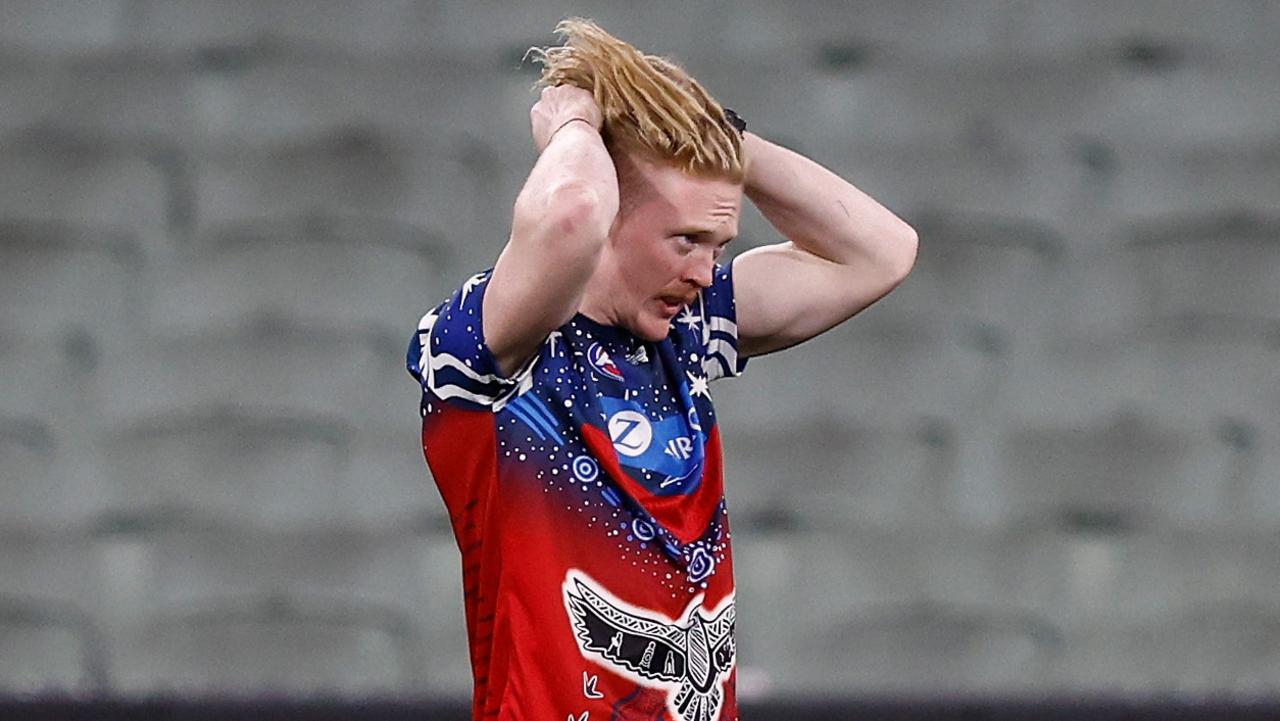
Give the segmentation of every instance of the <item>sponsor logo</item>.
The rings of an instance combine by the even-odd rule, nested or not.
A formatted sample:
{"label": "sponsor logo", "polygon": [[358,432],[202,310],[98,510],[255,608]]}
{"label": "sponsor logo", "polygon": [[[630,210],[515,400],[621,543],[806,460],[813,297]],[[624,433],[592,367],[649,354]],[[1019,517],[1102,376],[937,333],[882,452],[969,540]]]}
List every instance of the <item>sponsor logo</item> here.
{"label": "sponsor logo", "polygon": [[594,343],[588,348],[587,355],[587,359],[590,365],[598,372],[603,375],[618,381],[623,381],[624,378],[621,370],[602,346],[598,343]]}
{"label": "sponsor logo", "polygon": [[616,451],[625,456],[634,458],[643,454],[649,449],[653,438],[653,428],[647,417],[642,413],[632,410],[622,410],[611,416],[607,422],[607,426],[610,438]]}
{"label": "sponsor logo", "polygon": [[664,453],[674,458],[682,460],[686,460],[692,457],[694,450],[693,439],[683,436],[679,436],[668,441]]}

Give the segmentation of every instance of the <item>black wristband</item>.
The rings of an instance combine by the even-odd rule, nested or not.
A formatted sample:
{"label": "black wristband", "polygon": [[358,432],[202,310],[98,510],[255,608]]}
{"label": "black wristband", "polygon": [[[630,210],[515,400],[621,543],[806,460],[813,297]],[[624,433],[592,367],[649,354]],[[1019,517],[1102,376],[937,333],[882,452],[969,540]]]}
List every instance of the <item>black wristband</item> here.
{"label": "black wristband", "polygon": [[723,109],[726,122],[738,131],[740,136],[744,136],[747,128],[747,124],[745,120],[732,109],[725,107]]}

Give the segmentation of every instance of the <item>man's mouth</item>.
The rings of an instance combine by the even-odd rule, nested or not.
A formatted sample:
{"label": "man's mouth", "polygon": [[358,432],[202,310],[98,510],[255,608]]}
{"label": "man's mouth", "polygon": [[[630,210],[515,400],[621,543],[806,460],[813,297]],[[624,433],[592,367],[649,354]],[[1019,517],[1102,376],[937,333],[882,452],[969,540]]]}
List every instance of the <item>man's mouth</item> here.
{"label": "man's mouth", "polygon": [[686,305],[692,301],[677,297],[665,296],[659,298],[666,312],[673,315]]}

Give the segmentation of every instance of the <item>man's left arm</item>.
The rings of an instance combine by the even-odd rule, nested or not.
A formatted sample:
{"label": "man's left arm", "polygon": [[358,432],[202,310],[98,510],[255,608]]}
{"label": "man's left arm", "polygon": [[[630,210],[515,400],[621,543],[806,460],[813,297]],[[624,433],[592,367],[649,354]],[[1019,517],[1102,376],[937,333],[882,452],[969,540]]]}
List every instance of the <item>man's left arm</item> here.
{"label": "man's left arm", "polygon": [[754,356],[784,349],[813,337],[841,323],[886,295],[906,277],[915,262],[918,242],[914,229],[856,187],[810,159],[750,133],[744,135],[744,152],[748,160],[745,194],[789,242],[754,248],[737,256],[733,263],[734,287],[740,354]]}

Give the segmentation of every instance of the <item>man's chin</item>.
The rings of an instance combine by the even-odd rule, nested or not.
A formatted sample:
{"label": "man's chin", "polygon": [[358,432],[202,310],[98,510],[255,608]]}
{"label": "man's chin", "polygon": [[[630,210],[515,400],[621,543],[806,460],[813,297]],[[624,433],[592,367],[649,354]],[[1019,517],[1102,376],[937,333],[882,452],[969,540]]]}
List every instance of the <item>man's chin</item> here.
{"label": "man's chin", "polygon": [[668,337],[670,330],[670,323],[664,319],[650,318],[634,334],[646,341],[653,342],[660,342]]}

